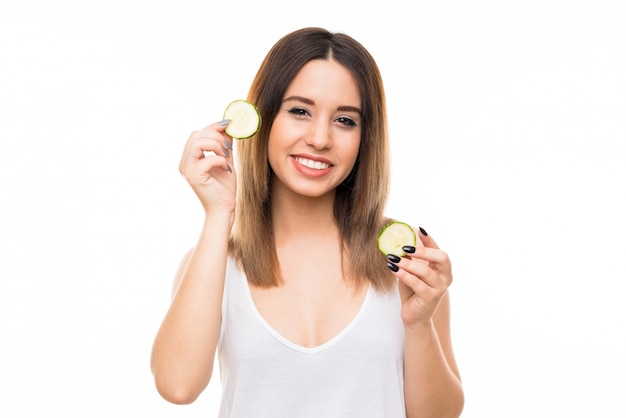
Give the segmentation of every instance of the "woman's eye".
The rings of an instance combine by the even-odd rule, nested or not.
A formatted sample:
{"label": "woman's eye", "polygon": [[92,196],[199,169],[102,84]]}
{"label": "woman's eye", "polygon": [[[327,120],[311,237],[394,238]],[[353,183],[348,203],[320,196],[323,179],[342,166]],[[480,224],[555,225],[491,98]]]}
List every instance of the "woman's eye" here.
{"label": "woman's eye", "polygon": [[343,116],[337,119],[338,122],[348,127],[352,127],[357,126],[357,122],[353,119],[349,117]]}
{"label": "woman's eye", "polygon": [[309,113],[306,109],[299,107],[295,107],[287,110],[287,112],[293,115],[298,116],[305,116],[309,115]]}

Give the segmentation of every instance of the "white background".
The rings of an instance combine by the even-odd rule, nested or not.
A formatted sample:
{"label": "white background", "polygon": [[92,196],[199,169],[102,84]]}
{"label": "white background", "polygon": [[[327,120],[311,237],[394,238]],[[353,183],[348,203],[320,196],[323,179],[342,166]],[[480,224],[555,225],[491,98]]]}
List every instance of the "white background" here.
{"label": "white background", "polygon": [[362,42],[378,60],[386,84],[393,154],[393,192],[387,214],[424,227],[452,257],[456,279],[452,286],[454,342],[467,396],[464,417],[624,417],[625,338],[623,290],[626,222],[626,28],[617,1],[442,1],[438,2],[368,1],[106,1],[6,1],[0,8],[0,417],[30,417],[53,412],[73,417],[214,417],[220,385],[217,377],[193,406],[172,406],[159,397],[150,378],[149,359],[152,340],[168,305],[171,280],[181,256],[195,241],[201,225],[201,208],[176,168],[188,133],[218,120],[228,101],[244,97],[263,56],[279,37],[302,26],[320,26],[350,34]]}

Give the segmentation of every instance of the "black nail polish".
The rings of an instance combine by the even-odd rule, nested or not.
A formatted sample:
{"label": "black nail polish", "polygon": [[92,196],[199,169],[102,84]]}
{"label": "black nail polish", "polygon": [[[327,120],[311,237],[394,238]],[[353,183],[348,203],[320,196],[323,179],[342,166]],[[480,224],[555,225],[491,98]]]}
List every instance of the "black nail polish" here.
{"label": "black nail polish", "polygon": [[232,173],[232,169],[231,169],[230,165],[227,164],[227,170],[231,173]]}
{"label": "black nail polish", "polygon": [[427,236],[428,236],[428,234],[420,225],[419,229],[422,234],[422,235]]}
{"label": "black nail polish", "polygon": [[387,267],[393,271],[393,272],[397,272],[399,269],[400,268],[396,265],[390,262],[387,262]]}
{"label": "black nail polish", "polygon": [[402,249],[404,252],[412,254],[413,253],[415,253],[416,249],[414,246],[403,246]]}
{"label": "black nail polish", "polygon": [[392,254],[388,254],[387,257],[391,262],[396,263],[397,263],[401,261],[401,258],[396,255]]}

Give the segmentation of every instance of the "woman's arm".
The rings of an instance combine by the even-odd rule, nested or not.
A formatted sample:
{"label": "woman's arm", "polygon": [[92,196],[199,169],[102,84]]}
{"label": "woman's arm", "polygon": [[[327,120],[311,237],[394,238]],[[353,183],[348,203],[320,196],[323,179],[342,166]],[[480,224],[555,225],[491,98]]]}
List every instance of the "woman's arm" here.
{"label": "woman's arm", "polygon": [[449,313],[450,303],[449,296],[447,293],[440,302],[432,321],[406,329],[405,353],[404,357],[405,365],[405,400],[407,412],[407,417],[435,417],[439,418],[452,417],[459,417],[463,409],[464,403],[464,396],[459,371],[454,356],[450,336]]}
{"label": "woman's arm", "polygon": [[214,358],[220,329],[222,300],[226,267],[229,228],[228,219],[208,216],[200,238],[197,244],[184,258],[175,281],[175,289],[170,307],[163,321],[155,339],[152,352],[151,365],[157,389],[163,398],[177,404],[187,404],[193,402],[207,386],[212,375]]}
{"label": "woman's arm", "polygon": [[405,399],[407,418],[424,417],[443,418],[460,416],[464,405],[464,396],[459,371],[453,354],[450,329],[450,300],[448,288],[452,281],[451,266],[447,254],[439,249],[430,236],[420,233],[420,238],[425,247],[406,247],[408,256],[401,259],[391,256],[389,265],[399,279],[399,286],[402,303],[402,316],[406,334],[404,359],[405,373]]}
{"label": "woman's arm", "polygon": [[201,131],[194,132],[187,142],[180,165],[180,170],[198,196],[205,210],[205,219],[197,245],[183,258],[175,278],[172,301],[154,341],[151,359],[151,367],[157,389],[166,400],[179,404],[192,403],[207,386],[212,375],[214,358],[220,331],[223,292],[228,252],[228,243],[234,216],[236,182],[232,164],[232,156],[225,148],[232,148],[227,136],[223,132],[224,124],[214,124]]}

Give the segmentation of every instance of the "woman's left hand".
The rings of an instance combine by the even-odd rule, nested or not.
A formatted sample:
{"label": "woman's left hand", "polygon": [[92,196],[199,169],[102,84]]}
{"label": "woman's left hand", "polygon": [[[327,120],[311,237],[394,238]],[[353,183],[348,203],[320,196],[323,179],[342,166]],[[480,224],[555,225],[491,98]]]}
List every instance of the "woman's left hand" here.
{"label": "woman's left hand", "polygon": [[393,256],[388,256],[388,265],[399,280],[399,289],[402,305],[401,315],[405,326],[409,327],[423,325],[431,321],[439,303],[446,293],[452,281],[451,264],[447,253],[441,250],[430,236],[420,232],[419,237],[424,245],[423,247],[415,246],[405,247],[406,256],[400,259]]}

